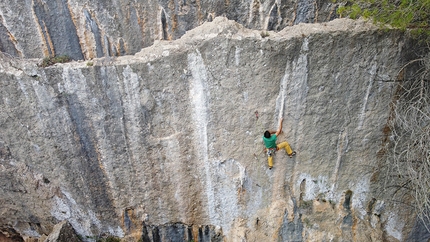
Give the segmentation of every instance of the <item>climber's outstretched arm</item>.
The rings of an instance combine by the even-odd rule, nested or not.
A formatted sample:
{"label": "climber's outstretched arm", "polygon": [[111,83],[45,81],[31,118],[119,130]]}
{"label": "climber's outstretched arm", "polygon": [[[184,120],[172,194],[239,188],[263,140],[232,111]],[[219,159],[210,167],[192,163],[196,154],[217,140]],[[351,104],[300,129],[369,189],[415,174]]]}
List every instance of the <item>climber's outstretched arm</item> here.
{"label": "climber's outstretched arm", "polygon": [[276,132],[276,136],[280,136],[278,135],[282,132],[282,128],[283,118],[280,118],[279,123],[278,130]]}

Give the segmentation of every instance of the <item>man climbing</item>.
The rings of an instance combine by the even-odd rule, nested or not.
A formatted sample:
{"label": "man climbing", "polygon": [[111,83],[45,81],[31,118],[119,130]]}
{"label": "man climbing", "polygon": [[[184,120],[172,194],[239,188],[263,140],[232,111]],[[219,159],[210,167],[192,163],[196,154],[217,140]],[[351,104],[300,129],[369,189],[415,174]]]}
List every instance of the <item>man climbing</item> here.
{"label": "man climbing", "polygon": [[267,154],[268,156],[268,161],[269,169],[272,169],[273,165],[273,156],[277,150],[284,148],[290,158],[292,158],[296,153],[296,152],[292,150],[288,142],[285,141],[278,144],[276,144],[277,139],[278,135],[282,132],[282,128],[283,118],[280,118],[279,123],[279,127],[277,131],[272,131],[266,130],[263,137],[263,141],[265,145]]}

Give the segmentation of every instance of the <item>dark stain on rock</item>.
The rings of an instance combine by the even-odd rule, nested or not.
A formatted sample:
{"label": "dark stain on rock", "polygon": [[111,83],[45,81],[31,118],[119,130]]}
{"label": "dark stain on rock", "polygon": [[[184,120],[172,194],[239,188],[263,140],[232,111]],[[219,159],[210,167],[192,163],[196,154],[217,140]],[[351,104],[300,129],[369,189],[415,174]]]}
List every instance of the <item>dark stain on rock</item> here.
{"label": "dark stain on rock", "polygon": [[[140,241],[147,242],[159,242],[163,241],[178,242],[188,241],[211,242],[223,242],[223,237],[222,232],[216,231],[215,226],[211,225],[189,225],[182,223],[171,223],[159,225],[148,225],[143,222],[143,233]],[[197,237],[193,237],[193,228],[199,231]]]}
{"label": "dark stain on rock", "polygon": [[86,9],[84,9],[83,12],[85,16],[86,23],[86,27],[93,33],[95,41],[96,47],[96,54],[97,58],[103,57],[104,55],[103,50],[102,39],[101,35],[100,30],[97,24],[93,19],[90,12]]}
{"label": "dark stain on rock", "polygon": [[127,233],[130,233],[130,229],[131,229],[132,222],[129,215],[129,210],[127,209],[126,208],[123,215],[124,217],[124,226],[126,230]]}
{"label": "dark stain on rock", "polygon": [[90,201],[95,211],[106,216],[110,216],[115,217],[114,213],[115,209],[113,205],[111,196],[108,192],[108,188],[106,178],[99,162],[97,147],[95,146],[95,142],[91,137],[95,137],[94,132],[91,127],[85,114],[84,107],[80,104],[75,95],[65,96],[69,114],[73,125],[73,130],[76,141],[79,142],[81,161],[79,173],[80,171],[85,180],[84,182],[91,195],[89,196],[92,200]]}
{"label": "dark stain on rock", "polygon": [[278,5],[275,3],[270,13],[269,18],[268,27],[267,25],[267,30],[277,30],[278,20],[279,16],[278,15]]}
{"label": "dark stain on rock", "polygon": [[186,229],[186,226],[181,226],[181,224],[175,223],[176,224],[172,224],[172,226],[167,227],[167,234],[169,234],[173,239],[170,241],[183,241]]}
{"label": "dark stain on rock", "polygon": [[151,242],[151,239],[150,241],[148,230],[146,225],[145,222],[142,222],[142,236],[141,238],[142,242]]}
{"label": "dark stain on rock", "polygon": [[344,217],[343,218],[342,223],[345,225],[352,226],[353,224],[353,220],[352,215],[353,214],[349,213]]}
{"label": "dark stain on rock", "polygon": [[51,1],[33,0],[33,9],[44,38],[45,44],[48,48],[49,55],[53,56],[58,55],[66,55],[70,57],[74,60],[80,60],[84,59],[76,29],[69,10],[68,5],[66,0],[55,0]]}
{"label": "dark stain on rock", "polygon": [[153,227],[151,231],[152,231],[152,241],[155,242],[161,242],[161,240],[158,227]]}
{"label": "dark stain on rock", "polygon": [[408,242],[426,242],[430,241],[430,231],[428,230],[428,226],[430,223],[430,219],[423,217],[424,218],[417,217],[413,228],[411,232],[406,240]]}
{"label": "dark stain on rock", "polygon": [[161,12],[161,21],[162,27],[161,25],[162,33],[162,38],[163,40],[167,40],[168,38],[168,29],[166,15],[164,10],[162,11]]}
{"label": "dark stain on rock", "polygon": [[19,52],[16,48],[11,34],[8,30],[3,24],[3,19],[0,15],[0,52],[4,52],[16,57],[19,57]]}
{"label": "dark stain on rock", "polygon": [[198,241],[210,241],[210,231],[208,226],[203,226],[199,228],[199,237]]}
{"label": "dark stain on rock", "polygon": [[296,17],[294,23],[294,24],[305,23],[312,23],[314,22],[315,14],[315,4],[314,0],[301,0],[297,2]]}
{"label": "dark stain on rock", "polygon": [[343,206],[345,210],[350,211],[351,211],[351,205],[352,191],[348,190],[345,194],[345,196]]}
{"label": "dark stain on rock", "polygon": [[105,35],[103,39],[104,39],[104,52],[106,56],[112,56],[112,52],[110,42],[107,36]]}
{"label": "dark stain on rock", "polygon": [[128,42],[129,50],[133,53],[135,53],[141,50],[141,49],[144,45],[143,40],[144,40],[142,32],[142,28],[139,23],[138,18],[139,20],[138,14],[139,14],[135,7],[131,5],[130,4],[128,11],[128,17],[129,15],[128,22],[128,28],[132,29],[131,30],[131,34],[129,37]]}
{"label": "dark stain on rock", "polygon": [[349,235],[354,224],[354,219],[352,215],[351,207],[352,199],[352,192],[351,190],[347,190],[345,193],[344,197],[343,208],[347,214],[343,217],[341,227],[342,231],[347,235],[348,233]]}
{"label": "dark stain on rock", "polygon": [[185,232],[187,232],[186,236],[188,236],[186,238],[188,239],[193,238],[193,233],[192,226],[188,226],[187,231]]}
{"label": "dark stain on rock", "polygon": [[124,40],[121,37],[118,42],[118,53],[121,57],[122,56],[127,54],[127,52]]}
{"label": "dark stain on rock", "polygon": [[11,153],[9,147],[0,142],[0,159],[6,159],[4,160],[11,158]]}
{"label": "dark stain on rock", "polygon": [[302,220],[302,215],[297,213],[293,221],[289,221],[288,218],[288,211],[285,211],[283,218],[283,222],[281,227],[279,231],[279,241],[303,241],[303,235],[302,237],[304,226]]}

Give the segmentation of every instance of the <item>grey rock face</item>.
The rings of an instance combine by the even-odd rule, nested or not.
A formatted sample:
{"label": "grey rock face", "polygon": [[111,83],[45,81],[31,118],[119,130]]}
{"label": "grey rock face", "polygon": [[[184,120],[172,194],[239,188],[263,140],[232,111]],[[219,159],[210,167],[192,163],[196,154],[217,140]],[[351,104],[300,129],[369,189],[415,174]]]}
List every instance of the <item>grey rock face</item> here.
{"label": "grey rock face", "polygon": [[115,0],[103,1],[57,0],[53,1],[31,0],[7,0],[0,3],[0,51],[19,57],[28,58],[67,55],[76,60],[96,58],[106,56],[118,56],[128,54],[135,54],[143,48],[151,45],[157,40],[172,40],[180,38],[185,32],[213,19],[217,16],[225,16],[248,27],[263,30],[280,30],[287,26],[300,23],[324,22],[334,18],[336,6],[330,1],[305,0],[269,1],[263,2],[259,0],[237,1],[197,1],[193,0],[177,1],[145,1],[141,0],[135,1]]}
{"label": "grey rock face", "polygon": [[[43,41],[46,45],[49,56],[54,56],[57,54],[66,54],[75,60],[79,59],[83,59],[82,51],[80,45],[75,25],[74,26],[73,20],[68,8],[68,4],[66,0],[57,0],[53,1],[33,1],[33,8],[34,14],[37,20],[37,23],[41,31]],[[94,34],[99,34],[95,30],[91,29]],[[96,45],[101,43],[96,43]]]}
{"label": "grey rock face", "polygon": [[[118,57],[107,62],[102,58],[87,62],[73,62],[39,69],[32,60],[11,59],[3,54],[0,64],[0,191],[0,228],[11,228],[25,238],[37,238],[49,234],[55,224],[66,219],[82,237],[105,233],[131,240],[147,237],[188,233],[188,225],[210,225],[207,234],[220,230],[225,241],[275,241],[285,239],[300,239],[306,241],[323,241],[332,239],[366,241],[369,237],[376,241],[386,238],[399,242],[407,237],[415,219],[407,207],[389,203],[390,194],[372,193],[374,167],[378,164],[377,153],[384,135],[382,131],[389,114],[389,105],[396,84],[392,82],[400,66],[407,61],[403,57],[411,42],[397,31],[379,32],[374,26],[360,21],[338,20],[322,24],[301,24],[262,36],[260,32],[247,29],[224,18],[217,18],[189,32],[176,41],[160,41],[132,56]],[[279,117],[284,117],[284,127],[278,141],[287,140],[298,154],[292,160],[281,151],[276,154],[273,170],[268,169],[261,139],[265,129],[276,129]]]}

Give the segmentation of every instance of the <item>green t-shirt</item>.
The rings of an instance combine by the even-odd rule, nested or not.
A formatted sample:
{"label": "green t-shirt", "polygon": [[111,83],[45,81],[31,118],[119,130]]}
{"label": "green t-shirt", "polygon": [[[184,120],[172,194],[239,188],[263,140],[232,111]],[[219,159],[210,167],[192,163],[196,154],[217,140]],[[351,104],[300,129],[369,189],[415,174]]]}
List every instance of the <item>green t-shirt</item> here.
{"label": "green t-shirt", "polygon": [[276,148],[276,142],[277,138],[276,134],[272,134],[270,138],[265,138],[263,135],[263,140],[266,147],[267,148]]}

